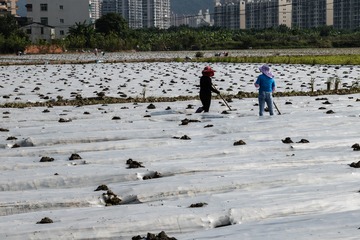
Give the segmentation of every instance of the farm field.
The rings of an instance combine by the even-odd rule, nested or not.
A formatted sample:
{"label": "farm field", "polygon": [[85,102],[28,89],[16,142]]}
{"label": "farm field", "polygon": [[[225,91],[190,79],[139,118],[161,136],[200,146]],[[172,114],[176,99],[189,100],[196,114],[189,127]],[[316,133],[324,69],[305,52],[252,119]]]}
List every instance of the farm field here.
{"label": "farm field", "polygon": [[[168,102],[110,104],[99,105],[9,108],[1,108],[0,139],[0,239],[130,239],[139,235],[145,237],[148,232],[157,234],[164,230],[168,236],[181,240],[200,239],[357,239],[360,225],[360,195],[359,190],[360,170],[349,165],[360,161],[360,150],[355,144],[360,142],[360,94],[341,95],[274,97],[282,115],[259,117],[256,98],[231,99],[231,112],[221,100],[213,99],[209,113],[196,114],[194,110],[201,105],[199,100]],[[197,96],[200,73],[207,63],[122,63],[112,64],[0,66],[0,104],[55,101],[59,99],[75,99],[78,94],[84,97],[94,97],[101,92],[110,97],[150,97]],[[357,81],[360,68],[356,66],[326,65],[296,65],[272,64],[278,92],[309,91],[310,79],[315,78],[315,90],[325,90],[327,78],[339,76],[342,88],[347,88]],[[261,64],[216,63],[209,65],[216,70],[213,82],[222,93],[257,92],[253,84],[259,74],[258,68]],[[36,224],[46,217],[54,223]]]}
{"label": "farm field", "polygon": [[[0,63],[11,62],[37,62],[66,61],[77,61],[106,60],[120,60],[153,59],[172,59],[177,57],[181,58],[194,57],[197,51],[164,51],[158,52],[106,52],[104,56],[99,52],[98,56],[95,56],[93,52],[77,53],[53,54],[41,54],[17,56],[15,54],[11,55],[0,55]],[[229,56],[270,56],[291,56],[295,55],[300,56],[315,55],[313,56],[322,55],[344,55],[353,54],[360,55],[360,48],[322,48],[316,49],[310,48],[312,49],[265,49],[231,50],[225,50],[229,52]],[[204,53],[204,57],[213,57],[215,53],[221,53],[221,50],[208,50],[204,51],[200,51]]]}

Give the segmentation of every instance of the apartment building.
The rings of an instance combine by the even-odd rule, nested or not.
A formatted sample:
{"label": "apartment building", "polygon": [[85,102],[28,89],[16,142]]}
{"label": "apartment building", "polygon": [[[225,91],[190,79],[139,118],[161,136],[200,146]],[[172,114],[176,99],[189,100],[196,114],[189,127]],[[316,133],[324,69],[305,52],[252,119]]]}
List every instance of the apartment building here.
{"label": "apartment building", "polygon": [[172,26],[189,25],[190,23],[190,18],[194,17],[192,16],[194,15],[184,14],[176,14],[172,12],[170,16],[170,25]]}
{"label": "apartment building", "polygon": [[277,27],[281,25],[285,25],[291,28],[291,16],[292,4],[291,0],[248,0],[246,4],[246,29],[255,28],[260,28]]}
{"label": "apartment building", "polygon": [[221,2],[220,0],[214,0],[214,25],[224,27],[222,28],[235,29],[245,29],[246,25],[246,1],[242,0],[224,1]]}
{"label": "apartment building", "polygon": [[320,26],[329,25],[329,26],[333,25],[333,0],[292,0],[292,25],[293,27],[297,26],[301,29],[306,28],[318,27]]}
{"label": "apartment building", "polygon": [[209,8],[208,10],[207,8],[203,14],[203,11],[201,10],[200,9],[197,15],[186,15],[182,14],[178,15],[178,14],[171,13],[171,16],[170,25],[173,26],[187,25],[191,27],[211,26],[213,25],[213,21],[211,20]]}
{"label": "apartment building", "polygon": [[119,13],[118,6],[118,0],[103,0],[101,10],[101,16],[104,15],[105,15],[110,12],[114,12]]}
{"label": "apartment building", "polygon": [[91,18],[93,23],[98,19],[101,17],[101,12],[103,1],[104,0],[91,0]]}
{"label": "apartment building", "polygon": [[147,28],[151,27],[155,27],[159,28],[166,29],[170,27],[170,0],[143,0],[143,27]]}
{"label": "apartment building", "polygon": [[49,25],[55,27],[55,38],[65,37],[68,33],[68,28],[79,22],[83,23],[85,20],[85,23],[90,24],[92,23],[91,16],[91,0],[28,0],[26,5],[28,21],[29,23],[34,22],[38,22],[45,25]]}
{"label": "apartment building", "polygon": [[17,15],[16,11],[18,10],[18,6],[15,4],[19,1],[17,0],[0,0],[0,16],[4,16],[4,15],[9,13],[13,15]]}
{"label": "apartment building", "polygon": [[118,13],[128,21],[129,27],[133,29],[140,28],[156,27],[161,28],[170,28],[170,0],[103,0],[102,7],[102,16],[110,12],[114,12]]}
{"label": "apartment building", "polygon": [[334,14],[333,23],[334,28],[349,29],[353,29],[360,26],[360,0],[349,0],[345,1],[341,0],[334,0],[333,5]]}

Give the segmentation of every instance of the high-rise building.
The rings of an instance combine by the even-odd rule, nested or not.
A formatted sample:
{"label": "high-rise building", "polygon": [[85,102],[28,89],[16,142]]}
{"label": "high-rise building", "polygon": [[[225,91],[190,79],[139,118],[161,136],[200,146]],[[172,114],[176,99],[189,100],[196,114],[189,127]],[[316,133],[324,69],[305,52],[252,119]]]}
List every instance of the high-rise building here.
{"label": "high-rise building", "polygon": [[[292,27],[298,26],[300,29],[307,28],[317,27],[326,25],[330,26],[333,25],[333,0],[292,0]],[[346,2],[348,1],[343,1]]]}
{"label": "high-rise building", "polygon": [[0,16],[4,16],[5,14],[9,13],[13,15],[17,15],[16,11],[18,8],[19,7],[15,4],[19,1],[17,0],[0,0]]}
{"label": "high-rise building", "polygon": [[118,0],[103,0],[101,10],[101,16],[105,15],[110,12],[114,12],[119,13],[118,6]]}
{"label": "high-rise building", "polygon": [[94,23],[97,19],[101,17],[101,12],[103,0],[91,0],[91,11],[92,23]]}
{"label": "high-rise building", "polygon": [[246,4],[246,29],[254,28],[258,28],[277,27],[281,25],[285,25],[291,28],[291,0],[248,0]]}
{"label": "high-rise building", "polygon": [[200,12],[196,15],[187,15],[181,14],[183,15],[179,15],[172,13],[171,14],[171,21],[170,25],[173,26],[187,25],[191,27],[211,26],[213,25],[213,21],[211,21],[210,17],[210,13],[209,9],[205,9],[207,10],[203,13],[202,9],[198,11]]}
{"label": "high-rise building", "polygon": [[159,28],[166,29],[170,27],[170,0],[143,0],[143,27],[155,27]]}
{"label": "high-rise building", "polygon": [[334,14],[334,19],[333,24],[334,28],[349,29],[353,29],[360,26],[360,0],[349,0],[345,1],[341,0],[334,0],[333,4]]}
{"label": "high-rise building", "polygon": [[127,20],[130,28],[134,29],[139,28],[156,27],[165,29],[170,27],[170,0],[103,0],[102,9],[102,16],[110,12],[114,12],[118,13]]}
{"label": "high-rise building", "polygon": [[91,21],[91,0],[31,0],[27,0],[27,17],[29,23],[35,22],[55,27],[55,38],[64,37],[68,34],[68,28],[74,25],[79,22],[82,23],[84,22],[90,25]]}
{"label": "high-rise building", "polygon": [[214,25],[224,27],[222,28],[235,29],[245,29],[246,25],[245,24],[245,19],[246,1],[242,0],[225,1],[221,2],[218,0],[214,0]]}

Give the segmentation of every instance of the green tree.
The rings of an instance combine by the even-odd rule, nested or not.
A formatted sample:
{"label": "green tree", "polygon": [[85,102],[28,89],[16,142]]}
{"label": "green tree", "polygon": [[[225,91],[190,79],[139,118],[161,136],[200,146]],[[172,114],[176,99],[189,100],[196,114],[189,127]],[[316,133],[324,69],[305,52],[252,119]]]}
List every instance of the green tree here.
{"label": "green tree", "polygon": [[95,32],[94,28],[90,25],[86,24],[86,21],[82,22],[84,23],[79,22],[74,25],[70,27],[69,28],[69,35],[78,36],[84,36],[88,38],[94,34]]}
{"label": "green tree", "polygon": [[8,38],[18,27],[16,23],[15,17],[14,16],[10,14],[6,14],[5,16],[1,17],[0,18],[0,34],[3,34],[5,38]]}
{"label": "green tree", "polygon": [[129,27],[128,26],[127,20],[120,15],[120,14],[112,12],[110,12],[100,18],[96,20],[95,24],[97,32],[106,34],[107,35],[111,33],[112,32],[116,34],[118,36],[124,39],[129,35],[131,31]]}

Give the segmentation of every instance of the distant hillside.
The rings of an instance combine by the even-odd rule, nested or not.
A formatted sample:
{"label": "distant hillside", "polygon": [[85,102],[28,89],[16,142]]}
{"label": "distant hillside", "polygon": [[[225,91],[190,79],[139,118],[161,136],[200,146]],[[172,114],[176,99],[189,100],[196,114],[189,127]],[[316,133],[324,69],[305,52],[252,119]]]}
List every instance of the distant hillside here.
{"label": "distant hillside", "polygon": [[200,11],[198,10],[203,10],[204,8],[209,9],[211,14],[213,11],[213,0],[173,0],[171,1],[170,2],[170,7],[171,11],[177,14],[196,14]]}

